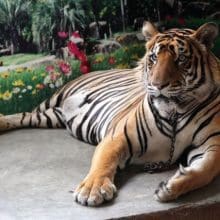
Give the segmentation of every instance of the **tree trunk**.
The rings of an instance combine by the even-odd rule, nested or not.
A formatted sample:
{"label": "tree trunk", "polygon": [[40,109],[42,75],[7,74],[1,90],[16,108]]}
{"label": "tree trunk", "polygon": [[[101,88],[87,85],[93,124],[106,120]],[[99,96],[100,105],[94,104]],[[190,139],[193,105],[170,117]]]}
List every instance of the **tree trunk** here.
{"label": "tree trunk", "polygon": [[121,4],[121,8],[122,22],[123,28],[123,32],[125,32],[125,18],[124,5],[124,0],[120,0]]}
{"label": "tree trunk", "polygon": [[92,6],[92,11],[94,15],[95,21],[97,27],[98,33],[98,38],[100,38],[101,34],[99,22],[99,13],[97,5],[98,7],[98,1],[96,0],[92,0],[91,4]]}
{"label": "tree trunk", "polygon": [[157,14],[158,22],[162,21],[161,20],[160,9],[159,5],[160,7],[160,0],[157,0],[156,2],[156,6]]}
{"label": "tree trunk", "polygon": [[19,51],[19,35],[17,30],[16,27],[12,26],[10,28],[11,46],[11,54],[13,54]]}

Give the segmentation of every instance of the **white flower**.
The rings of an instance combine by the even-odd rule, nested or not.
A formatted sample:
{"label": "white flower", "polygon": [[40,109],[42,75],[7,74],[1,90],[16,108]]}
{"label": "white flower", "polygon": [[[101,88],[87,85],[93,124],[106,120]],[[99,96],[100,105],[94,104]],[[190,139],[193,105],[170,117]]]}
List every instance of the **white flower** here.
{"label": "white flower", "polygon": [[22,93],[26,93],[27,91],[28,90],[24,88],[22,91]]}
{"label": "white flower", "polygon": [[55,86],[58,88],[63,85],[63,79],[61,77],[55,82]]}
{"label": "white flower", "polygon": [[30,85],[28,85],[27,88],[28,90],[32,90],[33,87]]}
{"label": "white flower", "polygon": [[20,88],[19,87],[15,87],[14,89],[13,87],[12,93],[17,94],[20,92]]}
{"label": "white flower", "polygon": [[50,82],[49,86],[51,89],[55,88],[55,85],[51,83]]}
{"label": "white flower", "polygon": [[19,95],[18,98],[23,98],[23,96],[21,95]]}
{"label": "white flower", "polygon": [[45,85],[50,83],[51,81],[50,76],[49,75],[45,77],[43,83],[44,85],[45,83]]}

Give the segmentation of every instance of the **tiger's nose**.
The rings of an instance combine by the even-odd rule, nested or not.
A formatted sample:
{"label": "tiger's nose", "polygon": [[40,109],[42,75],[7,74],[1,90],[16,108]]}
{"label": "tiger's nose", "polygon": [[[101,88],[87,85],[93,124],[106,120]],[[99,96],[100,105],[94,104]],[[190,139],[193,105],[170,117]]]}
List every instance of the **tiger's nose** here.
{"label": "tiger's nose", "polygon": [[166,83],[160,82],[151,82],[151,85],[155,87],[159,90],[161,90],[169,85],[169,82],[164,82]]}

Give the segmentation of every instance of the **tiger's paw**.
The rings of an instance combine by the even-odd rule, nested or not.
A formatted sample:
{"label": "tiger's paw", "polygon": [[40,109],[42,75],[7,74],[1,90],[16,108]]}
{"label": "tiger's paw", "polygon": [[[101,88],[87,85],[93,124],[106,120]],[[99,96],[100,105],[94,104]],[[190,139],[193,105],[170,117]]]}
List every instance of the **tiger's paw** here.
{"label": "tiger's paw", "polygon": [[82,205],[95,206],[97,206],[101,204],[105,201],[107,201],[111,200],[116,192],[117,191],[115,186],[108,177],[87,177],[76,189],[73,194],[74,200]]}
{"label": "tiger's paw", "polygon": [[160,202],[166,202],[177,199],[179,196],[189,191],[187,188],[190,184],[188,181],[188,177],[192,174],[188,170],[181,165],[177,171],[174,176],[169,179],[168,181],[164,181],[160,183],[157,190],[155,191],[154,196],[155,199]]}
{"label": "tiger's paw", "polygon": [[156,200],[160,202],[165,202],[176,199],[178,196],[172,189],[168,184],[168,183],[163,181],[163,182],[160,183],[157,190],[155,190],[154,196],[155,200]]}

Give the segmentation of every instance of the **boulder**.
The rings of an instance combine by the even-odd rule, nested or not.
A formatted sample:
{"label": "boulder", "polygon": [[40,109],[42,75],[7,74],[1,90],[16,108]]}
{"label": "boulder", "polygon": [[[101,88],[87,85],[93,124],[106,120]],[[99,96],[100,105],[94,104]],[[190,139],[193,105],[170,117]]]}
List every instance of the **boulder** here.
{"label": "boulder", "polygon": [[220,11],[218,11],[208,16],[208,18],[215,20],[220,20]]}
{"label": "boulder", "polygon": [[115,41],[109,40],[103,40],[104,41],[100,41],[98,44],[94,45],[93,50],[93,52],[98,53],[110,53],[120,48],[121,46],[121,44]]}
{"label": "boulder", "polygon": [[129,44],[141,42],[145,40],[143,35],[140,33],[126,33],[122,34],[116,37],[115,40],[119,43],[123,45],[129,45]]}
{"label": "boulder", "polygon": [[89,36],[95,38],[100,38],[102,39],[106,36],[104,35],[109,36],[109,30],[108,25],[106,21],[99,21],[98,24],[99,24],[100,32],[100,37],[99,34],[97,24],[96,22],[93,22],[89,24]]}

